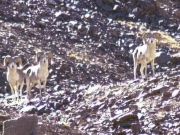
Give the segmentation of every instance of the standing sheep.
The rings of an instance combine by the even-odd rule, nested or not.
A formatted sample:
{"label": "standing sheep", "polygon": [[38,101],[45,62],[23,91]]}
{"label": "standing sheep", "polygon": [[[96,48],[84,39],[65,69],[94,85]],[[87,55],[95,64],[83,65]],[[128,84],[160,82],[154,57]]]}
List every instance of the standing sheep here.
{"label": "standing sheep", "polygon": [[[141,46],[136,47],[136,48],[133,53],[134,69],[134,79],[136,79],[136,73],[137,67],[140,63],[141,65],[140,71],[142,78],[145,78],[147,74],[147,64],[151,62],[152,72],[153,70],[153,76],[155,75],[154,62],[154,61],[156,57],[156,44],[158,43],[158,39],[159,40],[161,35],[159,33],[155,32],[146,32],[142,37],[143,41],[143,45]],[[145,70],[145,76],[144,73],[144,68]]]}

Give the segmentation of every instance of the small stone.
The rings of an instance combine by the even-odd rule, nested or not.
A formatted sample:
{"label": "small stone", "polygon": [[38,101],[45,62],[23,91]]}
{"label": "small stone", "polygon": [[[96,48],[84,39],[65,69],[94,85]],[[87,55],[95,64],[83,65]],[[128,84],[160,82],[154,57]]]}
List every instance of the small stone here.
{"label": "small stone", "polygon": [[178,89],[174,90],[172,93],[172,97],[176,97],[178,94],[180,90]]}

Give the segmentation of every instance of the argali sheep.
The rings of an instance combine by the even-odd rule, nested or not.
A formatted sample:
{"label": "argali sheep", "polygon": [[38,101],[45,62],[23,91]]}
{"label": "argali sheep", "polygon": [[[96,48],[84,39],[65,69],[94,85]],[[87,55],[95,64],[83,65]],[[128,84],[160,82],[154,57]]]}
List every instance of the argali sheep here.
{"label": "argali sheep", "polygon": [[[23,72],[22,60],[20,56],[18,56],[12,57],[8,55],[8,57],[7,55],[4,59],[3,65],[5,69],[6,67],[7,71],[7,80],[10,86],[12,95],[15,95],[17,99],[18,102],[19,96],[19,89],[20,91],[20,97],[22,100],[22,91],[24,84],[25,74]],[[20,65],[20,67],[17,66],[18,62]]]}
{"label": "argali sheep", "polygon": [[[145,32],[142,37],[143,43],[143,45],[141,46],[136,47],[133,53],[134,69],[134,79],[136,79],[136,73],[137,67],[140,63],[141,65],[140,71],[142,78],[145,78],[147,75],[147,64],[151,62],[152,72],[153,70],[153,76],[155,75],[154,62],[154,61],[156,57],[156,46],[161,37],[161,35],[159,33],[155,32]],[[144,68],[145,70],[145,76],[144,73]]]}
{"label": "argali sheep", "polygon": [[29,67],[25,70],[26,76],[27,96],[30,97],[31,95],[31,88],[37,84],[39,85],[40,93],[40,97],[41,95],[41,84],[43,84],[44,91],[46,92],[46,85],[47,79],[49,75],[49,70],[48,68],[49,64],[49,60],[52,60],[53,56],[52,52],[36,52],[36,59],[37,65],[33,65]]}

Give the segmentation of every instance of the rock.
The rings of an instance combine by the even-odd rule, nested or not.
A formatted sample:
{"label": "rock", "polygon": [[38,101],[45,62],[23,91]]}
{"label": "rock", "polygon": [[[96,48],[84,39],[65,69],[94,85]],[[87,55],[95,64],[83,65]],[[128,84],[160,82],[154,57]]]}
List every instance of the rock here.
{"label": "rock", "polygon": [[4,114],[5,115],[1,114],[0,115],[0,127],[3,126],[3,121],[10,119],[10,115]]}
{"label": "rock", "polygon": [[156,11],[156,7],[153,2],[144,0],[138,0],[140,7],[142,10],[142,11],[146,11],[143,13],[148,14],[154,14]]}
{"label": "rock", "polygon": [[174,90],[172,93],[172,97],[176,97],[179,93],[180,90],[178,89]]}
{"label": "rock", "polygon": [[63,105],[61,102],[56,102],[55,101],[54,106],[56,110],[60,109]]}
{"label": "rock", "polygon": [[96,0],[96,4],[100,7],[104,6],[103,5],[103,4],[102,0]]}
{"label": "rock", "polygon": [[119,125],[124,126],[122,127],[126,126],[124,127],[129,126],[132,124],[129,124],[136,120],[138,120],[138,116],[137,115],[130,112],[130,113],[125,114],[121,116],[118,115],[110,119],[110,121],[113,121],[115,127]]}
{"label": "rock", "polygon": [[38,115],[39,115],[43,114],[45,111],[47,104],[41,104],[37,107]]}
{"label": "rock", "polygon": [[132,13],[136,19],[138,18],[142,18],[143,12],[140,8],[137,7],[133,9],[132,12]]}
{"label": "rock", "polygon": [[116,11],[120,9],[120,6],[118,5],[114,5],[113,10]]}
{"label": "rock", "polygon": [[158,63],[160,65],[167,65],[167,63],[171,61],[171,57],[168,53],[167,55],[167,52],[157,52],[156,55],[155,63]]}
{"label": "rock", "polygon": [[65,21],[69,20],[70,18],[70,14],[67,12],[58,12],[54,15],[56,16],[58,20]]}
{"label": "rock", "polygon": [[[162,94],[162,95],[167,92],[167,89],[168,91],[170,87],[168,86],[170,85],[160,85],[158,86],[150,91],[150,92],[145,95],[144,96],[144,97],[153,96],[158,94]],[[169,94],[168,93],[168,95],[169,95]]]}
{"label": "rock", "polygon": [[21,112],[29,114],[35,114],[37,110],[37,108],[35,106],[31,105],[27,106],[25,106],[25,107],[21,109]]}
{"label": "rock", "polygon": [[180,19],[180,9],[174,9],[173,13],[176,17]]}
{"label": "rock", "polygon": [[2,115],[1,113],[0,117],[0,121],[4,121],[11,118],[10,117],[9,115]]}
{"label": "rock", "polygon": [[47,3],[52,5],[56,5],[57,4],[56,1],[52,0],[47,0]]}
{"label": "rock", "polygon": [[108,12],[112,11],[114,9],[112,7],[108,5],[104,5],[102,9]]}
{"label": "rock", "polygon": [[36,135],[37,133],[37,129],[38,117],[36,116],[22,116],[22,117],[14,119],[4,121],[3,124],[3,135]]}
{"label": "rock", "polygon": [[164,91],[163,91],[161,96],[163,100],[168,100],[171,96],[171,92],[170,92],[166,90]]}
{"label": "rock", "polygon": [[176,53],[172,55],[171,56],[171,62],[176,65],[179,64],[180,57],[180,53],[178,53],[180,52]]}
{"label": "rock", "polygon": [[109,4],[113,3],[113,0],[103,0],[103,1],[105,4]]}
{"label": "rock", "polygon": [[138,134],[139,133],[141,128],[139,123],[132,123],[131,126],[132,131],[134,134]]}

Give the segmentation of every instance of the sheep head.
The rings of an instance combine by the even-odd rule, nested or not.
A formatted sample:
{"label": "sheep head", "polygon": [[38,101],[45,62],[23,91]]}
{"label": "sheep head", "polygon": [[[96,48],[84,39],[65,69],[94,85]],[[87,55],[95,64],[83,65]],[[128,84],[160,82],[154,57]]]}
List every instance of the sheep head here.
{"label": "sheep head", "polygon": [[52,58],[53,60],[53,56],[52,52],[46,52],[46,54],[51,62],[50,61],[51,65],[53,63]]}
{"label": "sheep head", "polygon": [[161,39],[161,34],[155,31],[151,32],[145,32],[142,37],[144,43],[152,44],[154,42],[159,43],[159,42]]}
{"label": "sheep head", "polygon": [[161,39],[161,34],[156,32],[153,33],[155,39],[156,37],[157,40],[158,45]]}
{"label": "sheep head", "polygon": [[48,63],[50,59],[52,64],[52,61],[53,56],[52,52],[44,52],[46,53],[41,52],[37,52],[36,55],[36,60],[34,61],[38,62],[39,60],[40,64],[48,64]]}
{"label": "sheep head", "polygon": [[7,55],[4,59],[3,65],[6,69],[7,67],[7,65],[12,61],[12,57],[8,55],[8,57]]}
{"label": "sheep head", "polygon": [[8,57],[7,55],[4,59],[4,65],[3,65],[6,69],[8,65],[9,68],[17,68],[17,63],[21,64],[19,65],[22,66],[22,59],[18,56],[12,57],[8,55]]}

